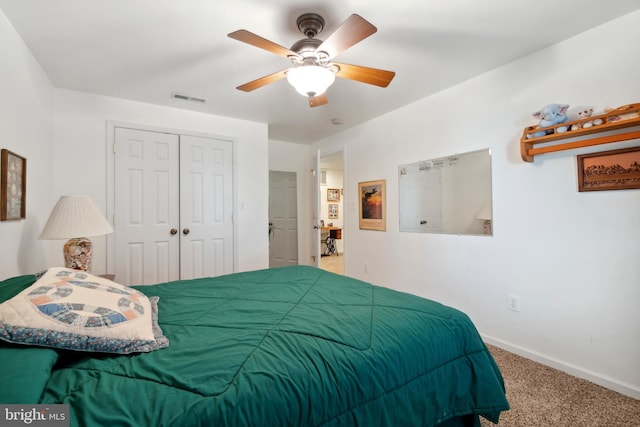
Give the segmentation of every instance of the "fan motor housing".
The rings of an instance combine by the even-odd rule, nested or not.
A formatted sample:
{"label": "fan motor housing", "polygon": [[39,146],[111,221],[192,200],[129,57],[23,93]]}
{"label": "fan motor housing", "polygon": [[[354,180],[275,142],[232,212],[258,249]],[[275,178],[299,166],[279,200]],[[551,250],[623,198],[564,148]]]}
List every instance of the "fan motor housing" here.
{"label": "fan motor housing", "polygon": [[291,46],[290,50],[304,57],[304,52],[313,52],[322,44],[321,40],[313,38],[308,38],[306,39],[302,39],[298,41]]}

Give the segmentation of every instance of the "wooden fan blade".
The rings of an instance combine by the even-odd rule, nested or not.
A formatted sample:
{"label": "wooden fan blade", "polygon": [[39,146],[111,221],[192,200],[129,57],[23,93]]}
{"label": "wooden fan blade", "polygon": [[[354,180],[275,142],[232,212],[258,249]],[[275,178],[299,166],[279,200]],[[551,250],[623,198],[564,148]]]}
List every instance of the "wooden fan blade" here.
{"label": "wooden fan blade", "polygon": [[395,75],[395,72],[371,68],[353,65],[338,63],[333,63],[339,67],[339,69],[336,73],[337,78],[338,77],[349,79],[382,87],[387,87]]}
{"label": "wooden fan blade", "polygon": [[287,70],[282,70],[277,72],[260,78],[245,84],[237,87],[237,89],[242,91],[249,92],[276,81],[285,78]]}
{"label": "wooden fan blade", "polygon": [[363,18],[356,14],[353,14],[324,41],[316,50],[316,52],[326,52],[329,59],[333,58],[350,47],[363,40],[376,32],[377,28]]}
{"label": "wooden fan blade", "polygon": [[327,104],[328,103],[328,99],[326,93],[326,92],[322,94],[317,96],[311,97],[309,97],[309,103],[310,107],[315,107]]}
{"label": "wooden fan blade", "polygon": [[298,56],[297,54],[289,49],[268,40],[246,30],[238,30],[228,34],[228,37],[251,45],[263,49],[280,56],[287,58],[290,56]]}

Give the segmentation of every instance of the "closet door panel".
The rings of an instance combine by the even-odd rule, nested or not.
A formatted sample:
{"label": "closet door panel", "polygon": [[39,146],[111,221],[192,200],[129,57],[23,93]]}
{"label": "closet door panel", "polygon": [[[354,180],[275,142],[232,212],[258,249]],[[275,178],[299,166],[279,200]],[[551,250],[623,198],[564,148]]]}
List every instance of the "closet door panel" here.
{"label": "closet door panel", "polygon": [[181,279],[216,276],[233,272],[233,224],[232,220],[233,210],[232,178],[233,174],[232,157],[232,142],[227,140],[181,135],[180,140],[180,165],[181,187],[180,191],[181,245]]}
{"label": "closet door panel", "polygon": [[115,169],[114,228],[116,281],[127,285],[152,284],[179,279],[179,235],[170,233],[179,226],[179,139],[177,135],[121,128],[115,128]]}

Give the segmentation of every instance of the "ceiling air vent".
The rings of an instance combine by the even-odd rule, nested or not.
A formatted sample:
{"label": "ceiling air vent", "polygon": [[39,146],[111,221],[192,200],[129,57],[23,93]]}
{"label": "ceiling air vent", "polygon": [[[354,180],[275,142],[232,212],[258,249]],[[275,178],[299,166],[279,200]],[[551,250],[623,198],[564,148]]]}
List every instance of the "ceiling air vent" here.
{"label": "ceiling air vent", "polygon": [[173,97],[177,99],[194,102],[201,103],[206,103],[207,101],[206,99],[187,95],[179,93],[173,93],[172,96]]}

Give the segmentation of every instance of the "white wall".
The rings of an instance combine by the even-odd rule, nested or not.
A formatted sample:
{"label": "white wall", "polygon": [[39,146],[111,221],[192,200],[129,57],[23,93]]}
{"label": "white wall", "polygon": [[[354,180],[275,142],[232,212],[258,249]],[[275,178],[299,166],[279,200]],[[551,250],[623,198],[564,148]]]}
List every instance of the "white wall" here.
{"label": "white wall", "polygon": [[[345,181],[345,228],[350,238],[345,273],[371,282],[437,300],[467,312],[489,341],[639,398],[640,386],[640,190],[608,191],[578,193],[575,154],[638,145],[639,141],[539,156],[533,164],[521,161],[519,139],[525,126],[537,123],[530,114],[549,102],[569,103],[575,113],[579,105],[591,105],[598,109],[640,102],[640,57],[637,53],[640,36],[640,11],[612,22],[333,137],[318,144],[322,149],[343,146],[348,153]],[[493,149],[494,237],[399,233],[398,228],[398,164],[486,148]],[[387,179],[387,232],[358,230],[357,182]],[[506,303],[509,292],[521,297],[521,312],[507,311]]]}
{"label": "white wall", "polygon": [[45,249],[49,242],[36,240],[47,219],[55,200],[52,194],[53,184],[51,177],[53,173],[53,135],[53,87],[45,74],[2,11],[0,10],[0,99],[0,148],[5,148],[27,158],[26,220],[0,222],[0,280],[17,275],[37,272],[45,268],[47,263]]}
{"label": "white wall", "polygon": [[[237,271],[242,271],[268,267],[268,242],[266,230],[268,226],[268,144],[266,124],[256,123],[195,112],[60,89],[55,89],[54,94],[54,161],[56,166],[53,192],[56,198],[64,194],[88,194],[106,213],[107,187],[107,154],[112,142],[107,141],[108,121],[156,128],[234,138],[234,186],[236,205],[234,217],[236,226],[235,263]],[[106,271],[106,237],[92,238],[94,245],[93,273],[99,274]]]}
{"label": "white wall", "polygon": [[308,265],[312,265],[311,238],[311,232],[313,225],[309,208],[313,200],[311,191],[310,172],[312,168],[309,163],[310,159],[310,154],[309,147],[305,145],[276,141],[269,141],[269,170],[289,172],[296,172],[297,186],[298,240],[298,256],[299,264]]}

